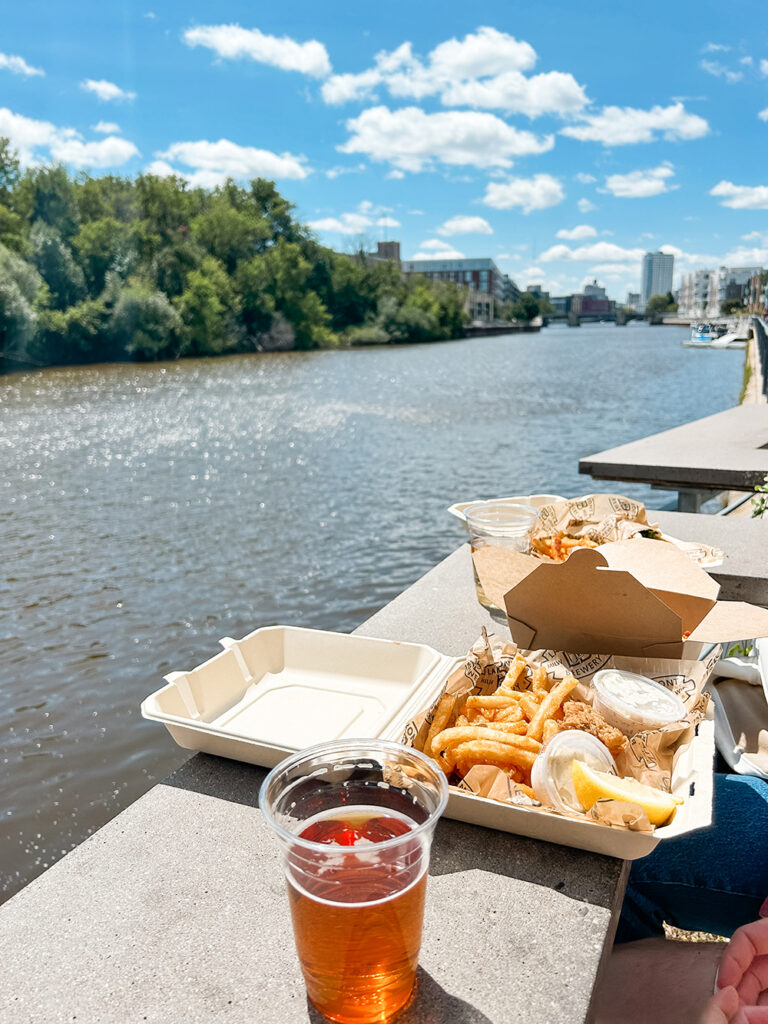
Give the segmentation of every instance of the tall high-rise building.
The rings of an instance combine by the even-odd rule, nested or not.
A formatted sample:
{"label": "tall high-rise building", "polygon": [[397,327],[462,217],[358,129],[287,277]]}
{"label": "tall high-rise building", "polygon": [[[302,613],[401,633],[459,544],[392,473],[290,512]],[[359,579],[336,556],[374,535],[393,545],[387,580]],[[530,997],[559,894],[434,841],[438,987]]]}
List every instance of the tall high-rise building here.
{"label": "tall high-rise building", "polygon": [[664,295],[672,290],[674,262],[674,255],[659,251],[647,252],[643,257],[641,271],[641,303],[644,309],[651,296],[658,294]]}

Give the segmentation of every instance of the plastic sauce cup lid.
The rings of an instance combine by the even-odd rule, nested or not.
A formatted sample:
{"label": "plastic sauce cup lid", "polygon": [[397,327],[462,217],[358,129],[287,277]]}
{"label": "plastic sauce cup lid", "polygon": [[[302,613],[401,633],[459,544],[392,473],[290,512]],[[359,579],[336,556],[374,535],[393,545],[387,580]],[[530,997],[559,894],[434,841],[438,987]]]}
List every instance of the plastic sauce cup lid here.
{"label": "plastic sauce cup lid", "polygon": [[638,723],[638,729],[658,727],[684,719],[686,715],[685,706],[679,696],[658,682],[636,673],[615,669],[606,669],[595,673],[592,684],[603,705],[615,713]]}
{"label": "plastic sauce cup lid", "polygon": [[579,730],[568,730],[555,734],[535,760],[531,774],[531,783],[537,798],[542,802],[561,811],[584,811],[583,807],[576,796],[572,776],[572,765],[574,760],[581,761],[594,769],[616,773],[616,765],[608,748],[593,735]]}

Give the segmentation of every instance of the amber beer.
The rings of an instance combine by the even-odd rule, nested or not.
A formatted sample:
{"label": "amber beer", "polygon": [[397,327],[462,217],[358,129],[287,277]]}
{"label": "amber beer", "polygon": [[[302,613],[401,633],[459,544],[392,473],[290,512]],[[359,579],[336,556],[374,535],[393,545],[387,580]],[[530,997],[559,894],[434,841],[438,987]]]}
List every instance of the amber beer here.
{"label": "amber beer", "polygon": [[342,1024],[383,1024],[405,1006],[413,991],[420,945],[431,838],[448,797],[447,782],[435,762],[411,748],[384,740],[348,740],[318,745],[288,758],[268,775],[262,786],[259,804],[281,843],[296,946],[310,1000],[325,1016]]}
{"label": "amber beer", "polygon": [[[402,816],[382,815],[380,808],[331,811],[302,831],[301,837],[342,848],[338,866],[327,866],[321,878],[308,875],[297,862],[295,879],[289,858],[287,881],[296,945],[310,999],[324,1015],[343,1024],[386,1021],[405,1005],[413,988],[421,939],[425,892],[427,858],[423,856],[418,839],[412,839],[394,858],[389,850],[378,858],[369,846],[410,832],[413,825]],[[355,855],[348,847],[358,847],[361,855]]]}

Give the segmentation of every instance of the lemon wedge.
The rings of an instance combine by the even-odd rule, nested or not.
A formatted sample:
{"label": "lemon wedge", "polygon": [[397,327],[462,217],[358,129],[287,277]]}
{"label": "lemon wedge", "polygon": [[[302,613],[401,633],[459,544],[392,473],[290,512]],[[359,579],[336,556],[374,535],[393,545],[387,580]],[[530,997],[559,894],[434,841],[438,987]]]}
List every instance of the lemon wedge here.
{"label": "lemon wedge", "polygon": [[641,806],[653,825],[662,825],[668,820],[682,800],[670,794],[643,784],[632,778],[621,778],[610,773],[593,769],[579,760],[574,760],[572,764],[573,783],[575,792],[584,809],[589,810],[600,798],[607,798],[635,803]]}

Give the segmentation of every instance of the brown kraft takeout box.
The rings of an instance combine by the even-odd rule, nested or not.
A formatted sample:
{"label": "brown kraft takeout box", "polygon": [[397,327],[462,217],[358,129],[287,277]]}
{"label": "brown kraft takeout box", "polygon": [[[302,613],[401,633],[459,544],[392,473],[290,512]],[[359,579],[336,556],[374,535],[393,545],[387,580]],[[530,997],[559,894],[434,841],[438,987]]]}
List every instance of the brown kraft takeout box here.
{"label": "brown kraft takeout box", "polygon": [[519,646],[529,650],[542,648],[593,654],[612,654],[632,657],[697,658],[705,644],[768,636],[768,610],[747,603],[718,601],[719,584],[677,547],[650,539],[636,538],[601,545],[599,549],[576,548],[565,562],[556,563],[496,546],[485,546],[473,552],[474,567],[487,597],[505,611],[512,637]]}

